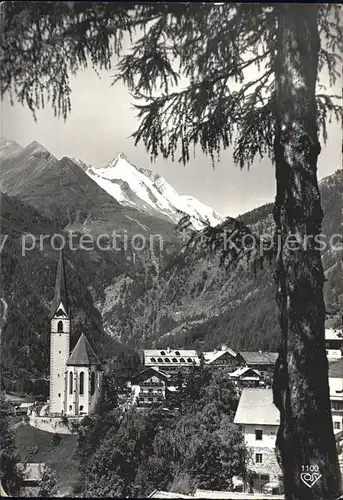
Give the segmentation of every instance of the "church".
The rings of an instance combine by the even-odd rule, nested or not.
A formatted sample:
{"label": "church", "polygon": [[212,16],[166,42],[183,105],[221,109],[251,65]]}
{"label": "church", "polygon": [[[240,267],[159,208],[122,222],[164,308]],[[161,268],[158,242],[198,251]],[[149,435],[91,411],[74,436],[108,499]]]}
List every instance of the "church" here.
{"label": "church", "polygon": [[93,412],[100,396],[102,373],[100,362],[85,335],[80,336],[72,352],[70,352],[71,310],[68,298],[64,258],[61,250],[58,263],[54,296],[50,313],[50,389],[49,412],[51,416],[84,416]]}

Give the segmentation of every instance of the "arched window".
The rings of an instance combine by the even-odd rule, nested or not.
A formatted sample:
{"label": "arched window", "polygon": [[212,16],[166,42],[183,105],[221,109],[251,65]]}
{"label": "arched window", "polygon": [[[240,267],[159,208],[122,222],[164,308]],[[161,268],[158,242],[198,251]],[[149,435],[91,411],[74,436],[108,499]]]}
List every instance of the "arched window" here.
{"label": "arched window", "polygon": [[63,322],[60,320],[57,325],[58,334],[59,333],[63,332]]}
{"label": "arched window", "polygon": [[84,372],[80,372],[79,387],[79,394],[82,395],[84,394]]}
{"label": "arched window", "polygon": [[69,372],[69,394],[73,394],[73,373],[71,372]]}
{"label": "arched window", "polygon": [[173,358],[172,361],[173,363],[177,363],[179,361],[175,358]]}
{"label": "arched window", "polygon": [[91,395],[93,395],[95,391],[95,372],[92,372],[91,375]]}
{"label": "arched window", "polygon": [[165,362],[168,363],[170,362],[170,359],[169,358],[165,358]]}
{"label": "arched window", "polygon": [[163,359],[162,358],[158,358],[158,362],[161,363],[163,362]]}
{"label": "arched window", "polygon": [[72,405],[69,406],[69,411],[72,411]]}
{"label": "arched window", "polygon": [[150,361],[152,362],[156,362],[156,359],[155,358],[151,358]]}
{"label": "arched window", "polygon": [[174,353],[178,356],[181,354],[179,353],[181,352],[177,351]]}
{"label": "arched window", "polygon": [[192,359],[190,358],[188,358],[187,361],[188,363],[192,363]]}
{"label": "arched window", "polygon": [[[83,410],[83,405],[81,405],[80,408],[79,412],[80,410],[80,414]],[[83,372],[82,371],[82,373],[83,373]]]}
{"label": "arched window", "polygon": [[180,363],[184,363],[185,361],[185,359],[184,358],[180,358]]}
{"label": "arched window", "polygon": [[165,354],[164,350],[163,352],[162,350],[160,354],[164,356]]}

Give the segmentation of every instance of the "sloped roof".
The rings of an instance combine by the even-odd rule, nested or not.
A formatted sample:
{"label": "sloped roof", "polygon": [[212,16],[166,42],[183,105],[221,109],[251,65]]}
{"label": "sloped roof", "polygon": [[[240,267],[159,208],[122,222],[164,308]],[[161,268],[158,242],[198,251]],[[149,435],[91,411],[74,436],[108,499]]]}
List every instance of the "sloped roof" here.
{"label": "sloped roof", "polygon": [[[172,365],[176,363],[172,361],[173,358],[177,360],[178,363],[187,364],[187,360],[190,359],[196,364],[200,364],[200,360],[198,354],[196,350],[174,349],[155,349],[153,350],[144,350],[144,364],[146,365],[160,363],[164,363]],[[162,359],[162,361],[158,362],[158,358]],[[184,361],[181,360],[184,359]]]}
{"label": "sloped roof", "polygon": [[280,424],[280,416],[279,411],[273,403],[273,393],[272,389],[250,388],[244,388],[241,395],[235,417],[234,422],[239,424],[278,425]]}
{"label": "sloped roof", "polygon": [[239,353],[244,360],[247,364],[271,364],[271,365],[275,364],[276,360],[278,356],[278,353],[274,352],[261,352],[257,351],[259,352],[241,352]]}
{"label": "sloped roof", "polygon": [[65,267],[63,253],[61,249],[59,256],[59,258],[56,275],[55,292],[50,311],[50,316],[53,317],[57,310],[61,302],[64,306],[68,314],[69,309],[69,305],[67,289],[66,280]]}
{"label": "sloped roof", "polygon": [[136,373],[132,376],[132,380],[141,379],[139,380],[144,379],[144,375],[147,378],[153,376],[163,378],[166,380],[170,378],[170,375],[165,373],[157,368],[155,367],[148,367]]}
{"label": "sloped roof", "polygon": [[343,358],[340,358],[340,359],[329,363],[329,378],[342,378],[343,380]]}
{"label": "sloped roof", "polygon": [[243,367],[241,367],[229,374],[232,378],[233,377],[247,376],[247,373],[250,372],[258,378],[262,377],[261,376],[260,372],[254,369],[247,366]]}
{"label": "sloped roof", "polygon": [[38,482],[42,480],[43,473],[44,471],[45,463],[17,463],[17,467],[18,471],[22,472],[24,481],[36,481]]}
{"label": "sloped roof", "polygon": [[229,348],[224,349],[226,350],[213,351],[207,352],[203,352],[203,354],[206,364],[210,364],[221,357],[227,353],[233,357],[236,357],[237,354],[231,349]]}
{"label": "sloped roof", "polygon": [[85,334],[82,333],[77,343],[69,357],[67,364],[69,366],[84,366],[99,365],[100,363],[98,359],[86,337]]}

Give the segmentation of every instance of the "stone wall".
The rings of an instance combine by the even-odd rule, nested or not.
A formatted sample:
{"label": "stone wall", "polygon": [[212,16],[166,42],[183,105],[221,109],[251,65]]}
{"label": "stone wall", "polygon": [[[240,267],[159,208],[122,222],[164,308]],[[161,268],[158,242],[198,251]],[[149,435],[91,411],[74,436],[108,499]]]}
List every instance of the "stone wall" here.
{"label": "stone wall", "polygon": [[69,425],[65,425],[62,421],[61,417],[39,416],[33,412],[29,417],[29,424],[33,427],[40,429],[40,430],[52,433],[65,434],[73,434],[71,423],[80,421],[80,418],[68,418]]}

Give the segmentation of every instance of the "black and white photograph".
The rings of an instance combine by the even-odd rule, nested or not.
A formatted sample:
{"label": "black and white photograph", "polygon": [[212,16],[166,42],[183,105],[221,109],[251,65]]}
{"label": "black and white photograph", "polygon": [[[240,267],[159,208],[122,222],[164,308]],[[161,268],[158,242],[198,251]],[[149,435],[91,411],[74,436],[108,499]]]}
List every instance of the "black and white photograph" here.
{"label": "black and white photograph", "polygon": [[343,5],[338,3],[0,1],[0,497],[26,498],[122,498],[264,500],[343,500],[343,155]]}

